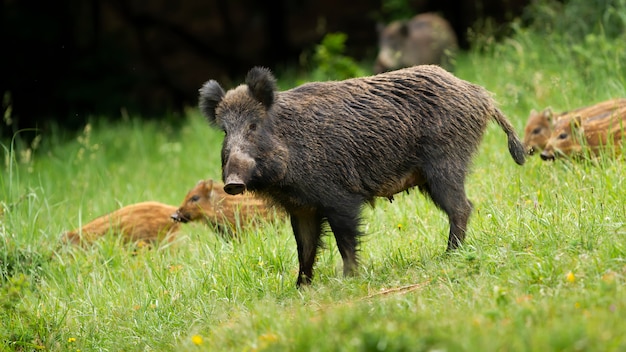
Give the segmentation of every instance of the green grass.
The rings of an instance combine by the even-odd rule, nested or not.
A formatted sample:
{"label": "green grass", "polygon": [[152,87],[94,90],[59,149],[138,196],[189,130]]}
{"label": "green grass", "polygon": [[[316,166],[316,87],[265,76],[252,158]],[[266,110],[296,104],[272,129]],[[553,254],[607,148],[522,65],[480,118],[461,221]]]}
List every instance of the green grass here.
{"label": "green grass", "polygon": [[[623,318],[626,313],[626,167],[623,160],[600,160],[593,163],[543,162],[535,156],[522,167],[516,166],[507,151],[505,134],[494,124],[488,129],[467,183],[467,192],[475,206],[465,247],[445,256],[448,219],[417,191],[397,196],[393,203],[382,200],[364,210],[360,274],[352,278],[341,277],[341,260],[331,235],[325,237],[326,247],[319,254],[313,286],[296,290],[297,259],[295,242],[287,221],[266,225],[229,242],[202,225],[187,224],[174,243],[136,251],[115,238],[106,238],[87,249],[58,246],[60,233],[124,205],[150,199],[178,205],[186,193],[199,179],[220,177],[221,133],[210,128],[193,108],[179,130],[158,122],[140,122],[135,118],[116,123],[93,123],[72,141],[61,144],[55,136],[44,136],[34,153],[3,143],[3,170],[0,185],[0,269],[1,273],[0,350],[96,351],[255,351],[266,350],[315,351],[531,351],[626,350]],[[491,90],[519,132],[531,108],[551,107],[564,110],[614,97],[626,97],[623,60],[615,60],[613,51],[598,51],[591,61],[560,52],[555,40],[521,30],[511,40],[460,56],[456,74]]]}

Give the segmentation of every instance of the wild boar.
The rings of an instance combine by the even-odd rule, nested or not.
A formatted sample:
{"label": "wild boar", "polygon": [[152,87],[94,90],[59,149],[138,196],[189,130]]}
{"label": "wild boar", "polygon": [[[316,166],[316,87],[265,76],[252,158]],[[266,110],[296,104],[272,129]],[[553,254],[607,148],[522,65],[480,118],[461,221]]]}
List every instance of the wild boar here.
{"label": "wild boar", "polygon": [[472,156],[476,151],[488,123],[493,118],[507,134],[509,151],[518,164],[523,164],[525,159],[524,149],[511,124],[496,106],[489,92],[479,86],[459,79],[438,66],[423,65],[368,77],[339,81],[313,82],[282,92],[277,91],[275,79],[269,69],[256,67],[249,70],[244,84],[225,92],[216,80],[207,81],[200,90],[199,107],[210,123],[225,132],[221,154],[224,190],[233,195],[249,190],[283,207],[290,216],[297,247],[299,266],[297,286],[310,283],[324,221],[329,224],[343,260],[344,275],[354,274],[357,267],[357,251],[361,207],[376,197],[388,197],[416,186],[449,216],[450,228],[447,249],[453,250],[463,243],[472,206],[465,193],[465,181]]}
{"label": "wild boar", "polygon": [[208,180],[200,180],[195,187],[189,191],[181,205],[171,216],[174,221],[182,223],[197,221],[202,221],[211,225],[223,233],[234,235],[240,229],[251,225],[261,219],[272,220],[278,218],[282,215],[278,209],[274,209],[262,199],[249,194],[241,196],[233,196],[223,191],[223,184]]}
{"label": "wild boar", "polygon": [[563,118],[567,119],[578,115],[582,121],[590,117],[596,116],[606,112],[614,110],[626,105],[626,99],[613,99],[605,101],[592,105],[583,107],[570,111],[562,112],[555,115],[549,107],[540,112],[533,109],[530,114],[525,127],[524,140],[524,145],[530,156],[537,151],[542,151],[545,147],[553,131],[554,124],[559,120]]}
{"label": "wild boar", "polygon": [[615,156],[620,154],[622,146],[626,137],[626,104],[610,110],[605,110],[595,115],[584,118],[580,115],[571,115],[566,118],[562,118],[556,122],[554,129],[541,155],[542,160],[553,160],[557,157],[567,157],[575,159],[583,158],[587,156],[596,157],[602,152],[606,152]]}
{"label": "wild boar", "polygon": [[433,13],[424,13],[416,16],[409,20],[395,21],[384,27],[379,25],[379,51],[374,68],[375,74],[421,64],[435,64],[452,71],[453,66],[452,59],[458,48],[457,37],[449,23],[443,18]]}

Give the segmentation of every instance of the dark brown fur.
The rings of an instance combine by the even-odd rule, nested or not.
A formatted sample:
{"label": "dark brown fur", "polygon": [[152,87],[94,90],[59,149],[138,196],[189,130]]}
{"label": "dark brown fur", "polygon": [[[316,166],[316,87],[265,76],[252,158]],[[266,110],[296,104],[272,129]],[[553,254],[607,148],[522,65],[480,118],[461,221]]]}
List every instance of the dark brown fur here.
{"label": "dark brown fur", "polygon": [[248,74],[245,84],[225,92],[216,81],[209,81],[200,89],[200,108],[211,123],[226,132],[222,150],[222,165],[225,192],[232,194],[250,190],[284,207],[290,215],[296,241],[300,266],[297,285],[310,283],[323,225],[327,221],[334,234],[344,265],[344,275],[351,275],[356,269],[361,206],[375,197],[389,197],[415,186],[430,197],[449,217],[450,227],[447,250],[455,249],[463,242],[472,206],[465,194],[465,180],[472,157],[476,151],[489,121],[495,120],[507,134],[509,151],[518,164],[524,164],[524,149],[512,126],[496,106],[489,92],[481,87],[459,79],[438,66],[417,66],[379,75],[336,82],[314,82],[283,92],[276,91],[275,79],[269,70],[255,67]]}
{"label": "dark brown fur", "polygon": [[546,146],[554,129],[554,125],[561,119],[570,119],[577,116],[583,121],[589,118],[600,115],[606,112],[610,112],[626,105],[626,99],[613,99],[601,102],[593,105],[587,106],[570,111],[562,112],[558,114],[554,114],[550,108],[545,109],[539,113],[533,109],[530,114],[525,127],[524,140],[524,146],[532,156],[536,151],[541,152]]}
{"label": "dark brown fur", "polygon": [[437,64],[448,70],[453,69],[452,58],[458,49],[457,38],[450,24],[443,18],[433,13],[426,13],[418,15],[407,21],[394,21],[383,28],[379,28],[379,51],[374,70],[377,73],[423,64]]}
{"label": "dark brown fur", "polygon": [[172,215],[173,220],[179,222],[203,221],[215,227],[225,233],[232,234],[236,234],[237,230],[243,227],[249,226],[256,221],[262,219],[271,220],[281,213],[272,207],[268,206],[264,200],[260,198],[248,193],[236,196],[230,195],[223,191],[223,183],[218,183],[211,180],[204,180],[198,182],[196,186],[187,194],[181,205]]}

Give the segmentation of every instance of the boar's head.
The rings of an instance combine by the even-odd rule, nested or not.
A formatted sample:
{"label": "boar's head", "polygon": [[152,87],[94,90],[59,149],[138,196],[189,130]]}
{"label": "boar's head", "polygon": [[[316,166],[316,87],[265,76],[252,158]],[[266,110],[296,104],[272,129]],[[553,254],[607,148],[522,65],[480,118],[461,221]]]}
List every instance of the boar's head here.
{"label": "boar's head", "polygon": [[275,136],[272,132],[272,123],[271,113],[274,104],[276,87],[276,81],[269,69],[259,67],[255,67],[248,72],[245,83],[225,93],[219,84],[213,80],[206,82],[200,90],[200,98],[199,105],[201,110],[211,124],[219,128],[225,132],[222,150],[222,174],[225,192],[232,194],[241,194],[247,189],[253,190],[260,183],[270,181],[272,177],[279,175],[284,168],[278,165],[283,158]]}
{"label": "boar's head", "polygon": [[540,151],[544,149],[552,132],[553,116],[551,109],[547,108],[540,112],[533,109],[530,114],[525,127],[523,144],[525,148],[530,155],[534,154],[536,151]]}
{"label": "boar's head", "polygon": [[380,73],[391,70],[400,68],[402,65],[402,60],[404,46],[408,38],[409,32],[407,21],[395,21],[385,27],[381,25],[378,26],[379,38],[379,53],[376,60],[375,69],[375,73]]}

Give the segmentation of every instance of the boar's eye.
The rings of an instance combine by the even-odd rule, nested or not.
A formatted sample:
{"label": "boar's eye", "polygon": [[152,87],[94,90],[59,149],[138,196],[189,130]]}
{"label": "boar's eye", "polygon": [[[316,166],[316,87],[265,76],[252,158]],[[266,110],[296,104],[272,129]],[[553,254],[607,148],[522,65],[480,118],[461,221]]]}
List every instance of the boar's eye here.
{"label": "boar's eye", "polygon": [[566,133],[562,133],[557,137],[560,139],[566,139],[568,136],[568,134]]}
{"label": "boar's eye", "polygon": [[201,197],[197,195],[193,195],[195,196],[192,196],[190,200],[194,202],[197,202],[200,198]]}
{"label": "boar's eye", "polygon": [[249,126],[249,131],[253,132],[254,131],[257,129],[257,124],[255,123],[251,123]]}
{"label": "boar's eye", "polygon": [[542,131],[542,127],[539,127],[535,128],[532,132],[532,134],[538,134]]}

